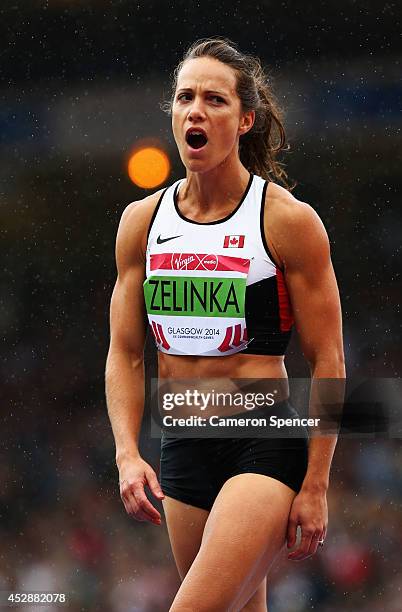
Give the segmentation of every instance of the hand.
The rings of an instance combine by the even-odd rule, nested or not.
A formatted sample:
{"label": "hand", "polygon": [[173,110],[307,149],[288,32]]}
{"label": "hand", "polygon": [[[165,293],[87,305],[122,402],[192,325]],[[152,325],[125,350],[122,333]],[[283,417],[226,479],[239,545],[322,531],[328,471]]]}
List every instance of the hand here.
{"label": "hand", "polygon": [[287,533],[287,547],[292,548],[296,542],[296,536],[297,526],[300,525],[302,534],[301,541],[297,549],[288,554],[288,560],[301,561],[311,556],[316,553],[319,540],[325,540],[327,530],[328,518],[328,512],[326,496],[326,492],[305,490],[302,489],[298,495],[294,498],[289,517]]}
{"label": "hand", "polygon": [[161,517],[159,511],[151,504],[146,495],[144,490],[145,484],[149,487],[153,495],[161,500],[164,496],[154,471],[151,466],[139,457],[125,459],[119,466],[120,495],[125,507],[127,513],[139,521],[149,521],[157,525],[161,525]]}

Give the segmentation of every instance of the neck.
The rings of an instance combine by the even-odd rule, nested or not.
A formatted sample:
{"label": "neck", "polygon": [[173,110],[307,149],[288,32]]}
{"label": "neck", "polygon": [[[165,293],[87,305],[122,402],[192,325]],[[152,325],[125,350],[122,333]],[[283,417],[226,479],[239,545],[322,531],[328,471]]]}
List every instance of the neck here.
{"label": "neck", "polygon": [[180,190],[179,199],[181,202],[185,201],[192,209],[202,213],[209,212],[213,213],[218,212],[225,207],[231,202],[238,202],[241,198],[247,186],[251,174],[247,170],[241,163],[238,158],[237,161],[231,162],[227,160],[215,168],[209,171],[201,173],[193,172],[188,170],[186,180],[183,184]]}

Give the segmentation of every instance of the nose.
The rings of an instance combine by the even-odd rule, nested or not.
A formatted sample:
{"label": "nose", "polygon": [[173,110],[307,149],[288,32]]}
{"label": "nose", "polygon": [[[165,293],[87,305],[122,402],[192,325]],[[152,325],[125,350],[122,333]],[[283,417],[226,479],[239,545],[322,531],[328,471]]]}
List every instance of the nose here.
{"label": "nose", "polygon": [[188,113],[188,120],[191,121],[196,121],[204,118],[205,114],[202,100],[197,96],[195,96],[189,108]]}

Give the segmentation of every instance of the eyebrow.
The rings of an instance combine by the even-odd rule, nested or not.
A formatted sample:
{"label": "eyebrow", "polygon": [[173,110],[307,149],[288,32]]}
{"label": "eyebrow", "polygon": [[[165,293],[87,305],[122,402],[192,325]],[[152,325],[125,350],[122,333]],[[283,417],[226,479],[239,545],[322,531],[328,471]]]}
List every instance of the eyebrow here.
{"label": "eyebrow", "polygon": [[[224,93],[218,90],[207,90],[203,93],[211,94],[212,93],[220,95],[224,97],[228,95],[227,93]],[[184,92],[193,92],[193,89],[189,87],[184,87],[186,88],[181,88],[177,90],[177,93]]]}

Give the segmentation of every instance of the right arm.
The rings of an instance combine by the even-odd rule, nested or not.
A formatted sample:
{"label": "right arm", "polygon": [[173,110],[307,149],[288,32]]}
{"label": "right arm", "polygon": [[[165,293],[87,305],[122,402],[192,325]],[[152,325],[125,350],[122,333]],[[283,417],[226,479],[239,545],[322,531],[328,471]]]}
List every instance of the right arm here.
{"label": "right arm", "polygon": [[127,512],[139,520],[148,520],[160,524],[160,513],[154,508],[145,495],[144,486],[148,485],[155,496],[162,500],[163,495],[154,470],[140,456],[138,446],[144,407],[144,348],[146,332],[146,323],[143,294],[143,283],[145,276],[145,259],[146,237],[149,222],[157,200],[156,194],[139,202],[134,202],[125,209],[120,221],[116,242],[116,262],[118,275],[111,299],[110,310],[110,345],[106,363],[105,382],[107,407],[116,446],[116,461],[119,472],[120,493]]}

